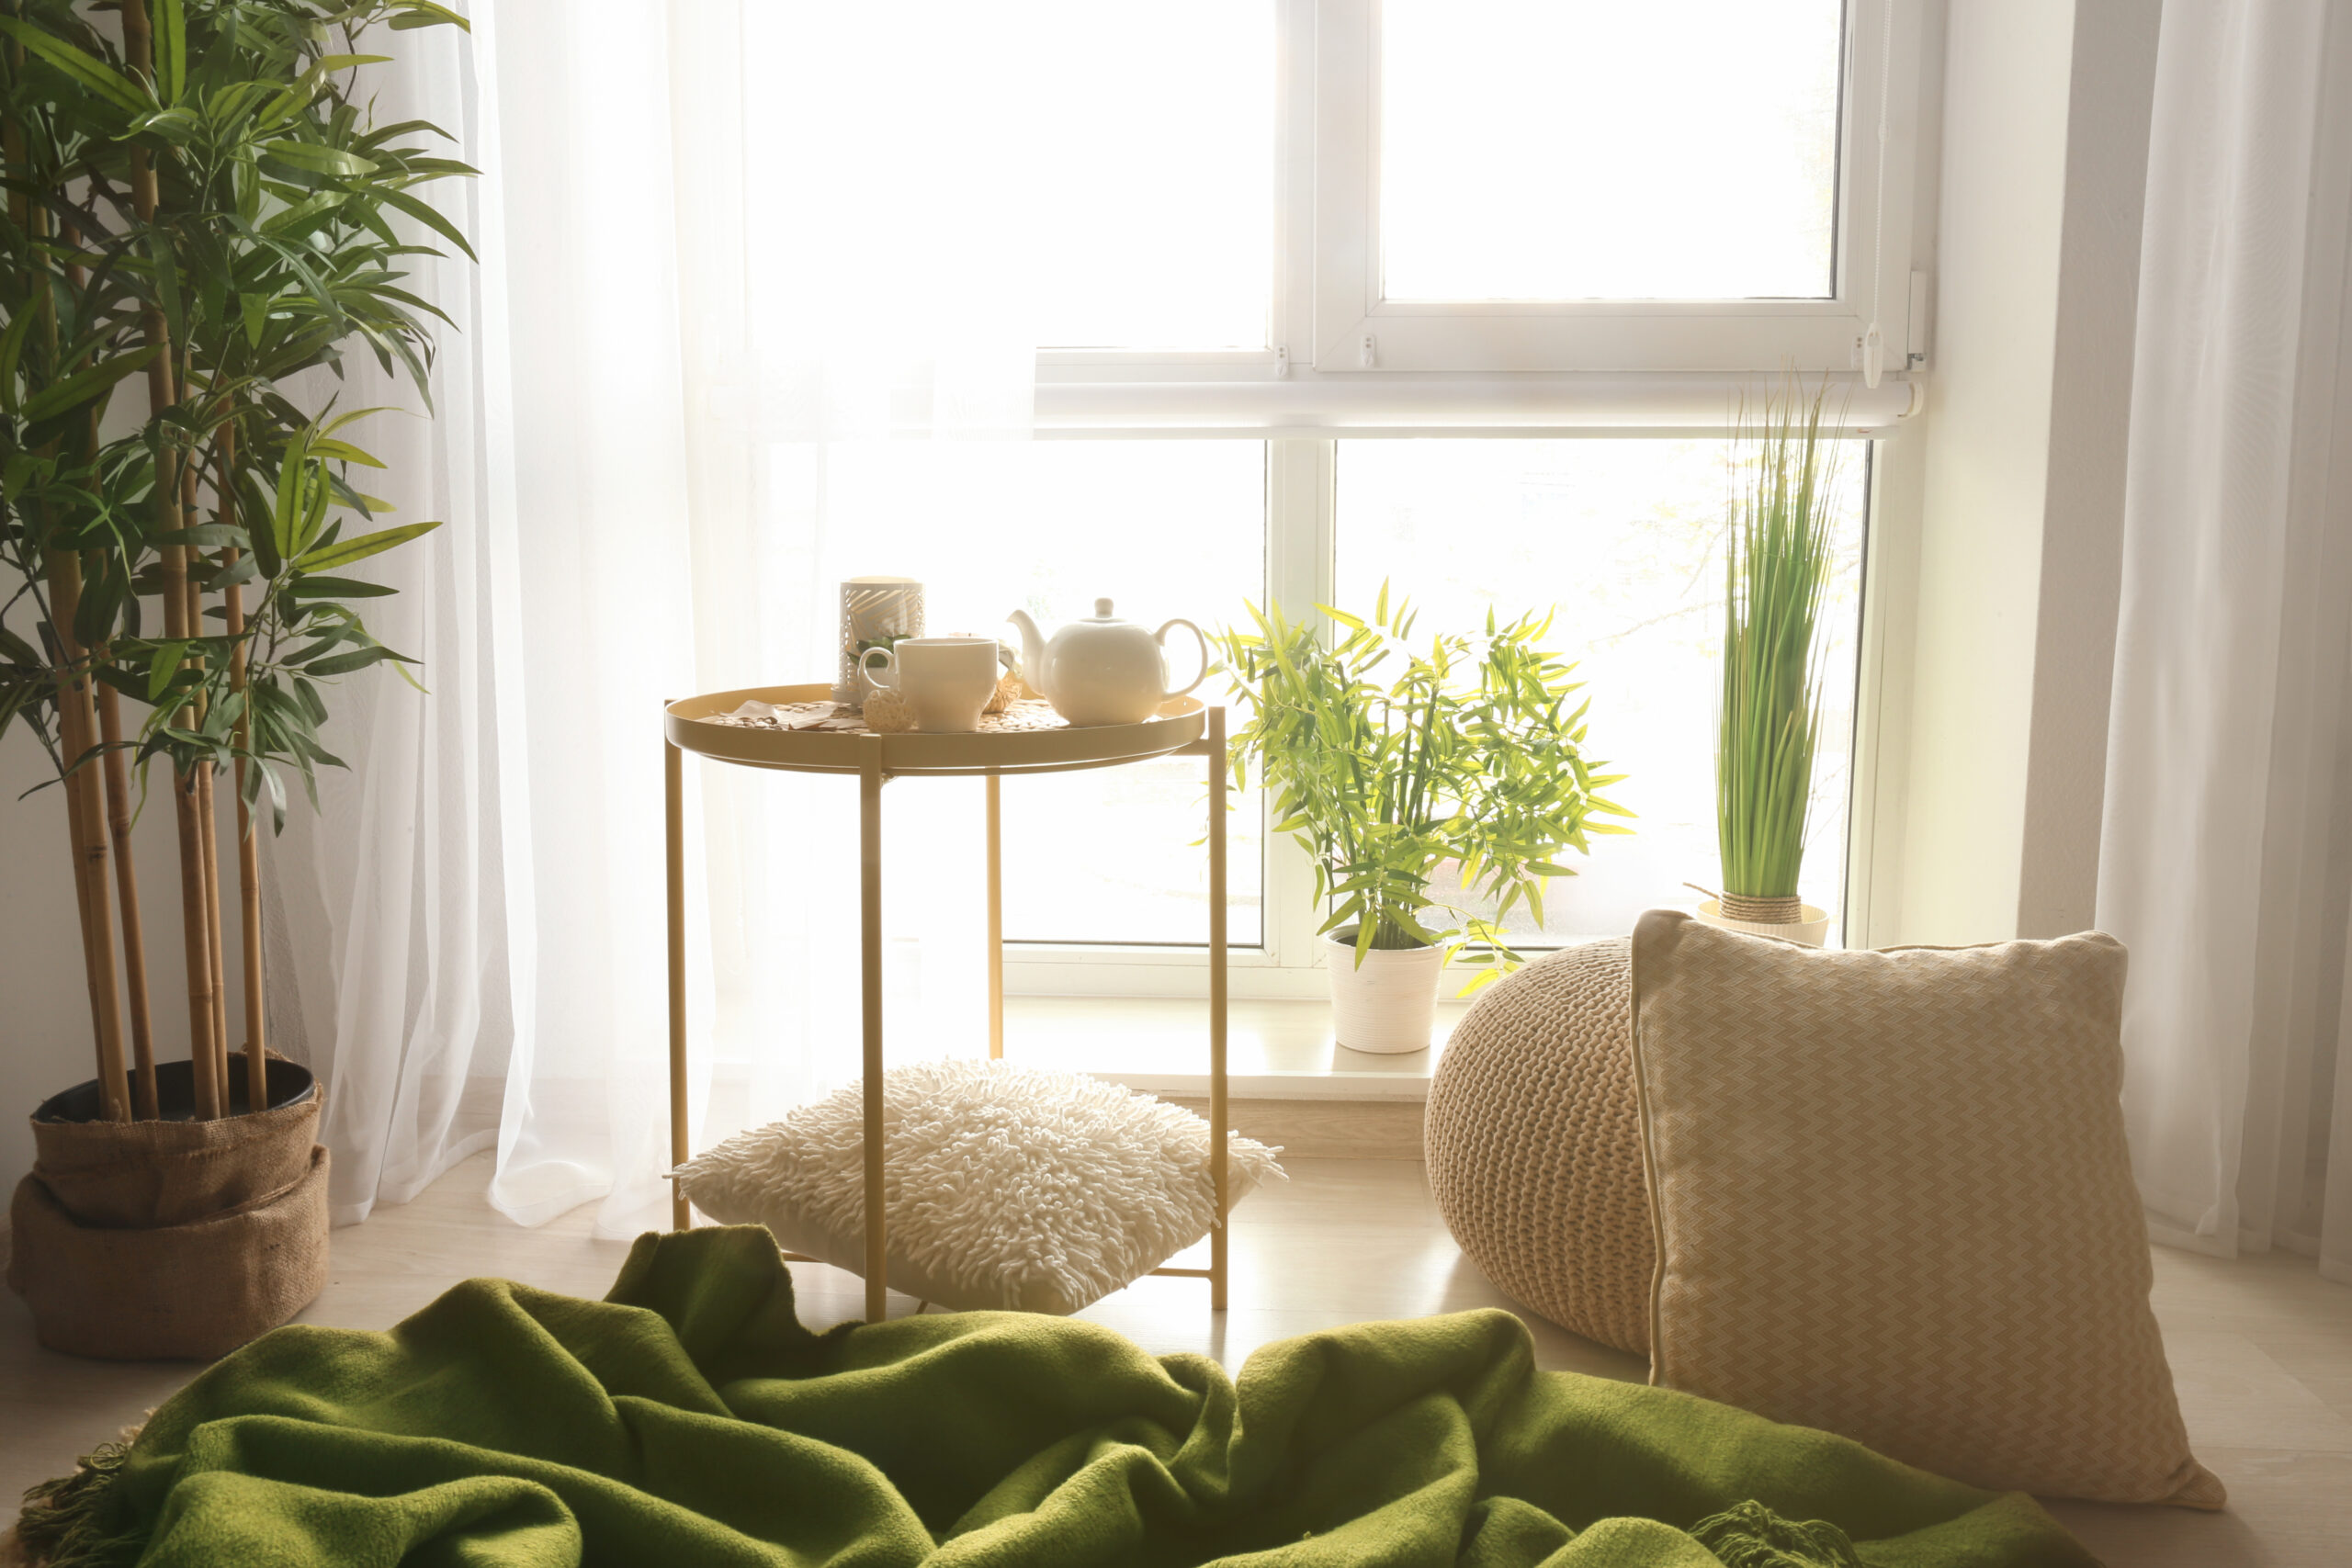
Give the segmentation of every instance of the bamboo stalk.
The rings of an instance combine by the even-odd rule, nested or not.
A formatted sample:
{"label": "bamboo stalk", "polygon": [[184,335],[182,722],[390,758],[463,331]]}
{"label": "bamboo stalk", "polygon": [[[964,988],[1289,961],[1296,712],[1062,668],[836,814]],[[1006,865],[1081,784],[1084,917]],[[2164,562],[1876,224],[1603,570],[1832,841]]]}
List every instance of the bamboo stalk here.
{"label": "bamboo stalk", "polygon": [[109,1121],[130,1121],[130,1106],[125,1069],[103,808],[97,792],[99,769],[87,765],[95,728],[86,668],[72,631],[81,591],[81,562],[77,552],[61,549],[50,555],[51,617],[61,658],[58,700],[61,739],[68,773],[63,787],[69,792],[68,823],[74,844],[86,978],[92,996],[98,1085],[103,1116]]}
{"label": "bamboo stalk", "polygon": [[[87,837],[81,793],[71,779],[62,782],[79,929],[84,951],[85,988],[93,1029],[94,1062],[103,1078],[103,1007],[96,964],[91,952],[93,916],[87,863],[82,850]],[[58,740],[61,758],[70,760],[77,751],[64,680],[61,677],[58,707]]]}
{"label": "bamboo stalk", "polygon": [[[222,1116],[232,1112],[233,1098],[229,1056],[224,953],[214,764],[208,760],[196,764],[198,814],[202,850],[204,931],[209,976],[210,1045]],[[190,524],[199,514],[198,465],[191,459],[181,466],[181,517]],[[187,585],[191,637],[205,636],[201,573],[191,573]],[[195,707],[196,722],[200,728],[209,716],[209,701],[199,694]],[[188,558],[199,568],[206,564],[201,550],[191,549]],[[209,660],[192,655],[189,663],[201,671],[209,669]]]}
{"label": "bamboo stalk", "polygon": [[220,917],[220,883],[213,764],[207,761],[197,766],[198,801],[201,822],[208,958],[210,969],[211,1043],[214,1055],[214,1071],[220,1089],[222,1115],[233,1113],[233,1100],[229,1056],[222,924]]}
{"label": "bamboo stalk", "polygon": [[127,757],[123,748],[119,694],[111,686],[97,682],[97,713],[107,750],[103,761],[105,802],[113,850],[132,1050],[135,1108],[139,1119],[155,1119],[160,1112],[143,933],[131,835],[133,822]]}
{"label": "bamboo stalk", "polygon": [[[202,834],[195,773],[175,772],[173,785],[179,843],[184,944],[189,1005],[191,1065],[194,1070],[198,1116],[208,1119],[220,1115],[225,1102],[213,1037],[212,960],[208,941]],[[141,312],[142,339],[155,353],[146,368],[152,413],[160,414],[177,402],[168,326],[158,305],[149,300]],[[165,637],[182,640],[202,630],[189,622],[187,547],[171,543],[159,547]],[[119,10],[126,62],[135,77],[153,78],[153,37],[145,0],[121,0]],[[177,457],[167,447],[158,451],[153,501],[161,531],[175,531],[183,525]],[[158,205],[158,184],[148,150],[135,144],[129,149],[133,209],[142,225],[153,222]]]}
{"label": "bamboo stalk", "polygon": [[[132,1056],[134,1112],[137,1119],[155,1119],[160,1115],[143,930],[133,849],[128,761],[123,741],[119,692],[105,682],[94,682],[97,718],[105,750],[101,763],[106,816],[112,848]],[[85,414],[86,444],[92,454],[99,448],[99,412],[95,406]],[[69,284],[78,291],[87,281],[85,268],[70,263],[65,270]],[[82,238],[75,227],[62,226],[61,237],[69,247],[79,249]]]}
{"label": "bamboo stalk", "polygon": [[213,1011],[209,988],[211,971],[201,907],[205,886],[195,772],[175,773],[172,783],[177,825],[183,914],[183,942],[190,1024],[190,1059],[193,1071],[197,1117],[209,1120],[224,1114],[223,1082],[219,1078],[210,1037]]}
{"label": "bamboo stalk", "polygon": [[[75,637],[83,588],[83,567],[79,551],[44,547],[51,591],[49,613],[57,657],[57,712],[62,762],[87,991],[92,1010],[96,1077],[102,1116],[108,1121],[130,1120],[130,1108],[122,1056],[122,1028],[107,869],[107,849],[93,739],[96,725],[90,694],[91,666]],[[23,227],[37,239],[47,233],[47,212],[28,203],[21,207]],[[58,349],[53,302],[44,292],[40,311],[52,360]],[[22,154],[20,139],[10,144],[12,163]]]}
{"label": "bamboo stalk", "polygon": [[[266,1022],[263,983],[258,846],[246,788],[250,736],[250,711],[241,708],[235,725],[237,756],[234,764],[238,840],[238,882],[240,904],[246,1074],[249,1109],[257,1111],[267,1107]],[[231,690],[242,696],[247,686],[247,655],[242,585],[233,582],[224,589],[225,619],[231,640],[229,674]],[[221,429],[216,494],[218,521],[226,525],[233,520],[235,428],[230,424]],[[231,546],[223,551],[224,565],[234,568],[242,553]]]}

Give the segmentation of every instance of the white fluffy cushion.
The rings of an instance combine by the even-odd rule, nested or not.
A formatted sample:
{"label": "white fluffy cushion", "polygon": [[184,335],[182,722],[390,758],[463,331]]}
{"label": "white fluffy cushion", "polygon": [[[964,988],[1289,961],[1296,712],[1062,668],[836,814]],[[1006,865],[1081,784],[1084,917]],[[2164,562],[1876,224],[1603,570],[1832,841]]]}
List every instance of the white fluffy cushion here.
{"label": "white fluffy cushion", "polygon": [[[907,1065],[886,1074],[884,1109],[888,1285],[919,1298],[959,1309],[1008,1308],[1068,1315],[1132,1281],[1206,1235],[1216,1208],[1207,1161],[1208,1124],[1199,1115],[1091,1077],[978,1059]],[[863,1272],[862,1087],[854,1084],[767,1126],[741,1134],[677,1168],[684,1196],[713,1220],[765,1224],[785,1248]],[[1234,1202],[1281,1171],[1274,1148],[1229,1134],[1227,1186]]]}

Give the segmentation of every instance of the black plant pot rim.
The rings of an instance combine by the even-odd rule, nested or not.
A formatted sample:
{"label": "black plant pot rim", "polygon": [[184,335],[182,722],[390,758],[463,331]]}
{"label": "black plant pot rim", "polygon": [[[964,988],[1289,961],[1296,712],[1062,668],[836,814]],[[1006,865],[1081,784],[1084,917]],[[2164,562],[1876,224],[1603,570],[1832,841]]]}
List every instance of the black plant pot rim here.
{"label": "black plant pot rim", "polygon": [[[32,1121],[42,1123],[94,1123],[104,1120],[98,1079],[93,1077],[48,1098],[33,1112]],[[195,1120],[194,1067],[184,1059],[156,1065],[160,1120],[183,1122]],[[270,1111],[298,1105],[315,1097],[320,1092],[315,1076],[303,1065],[274,1056],[266,1066]],[[244,1068],[241,1056],[231,1057],[231,1116],[244,1115],[251,1110],[246,1095]]]}

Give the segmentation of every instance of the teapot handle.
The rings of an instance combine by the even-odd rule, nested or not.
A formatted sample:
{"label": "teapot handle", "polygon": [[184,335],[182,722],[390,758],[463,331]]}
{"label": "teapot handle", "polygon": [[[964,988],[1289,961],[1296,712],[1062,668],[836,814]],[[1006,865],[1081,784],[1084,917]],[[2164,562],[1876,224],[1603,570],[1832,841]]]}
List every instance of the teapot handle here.
{"label": "teapot handle", "polygon": [[1172,627],[1181,626],[1192,633],[1200,646],[1201,659],[1200,669],[1193,681],[1181,689],[1161,692],[1162,701],[1187,694],[1200,684],[1209,673],[1211,661],[1204,635],[1190,621],[1178,618],[1167,622],[1154,633],[1155,641],[1159,643],[1164,650],[1166,634]]}

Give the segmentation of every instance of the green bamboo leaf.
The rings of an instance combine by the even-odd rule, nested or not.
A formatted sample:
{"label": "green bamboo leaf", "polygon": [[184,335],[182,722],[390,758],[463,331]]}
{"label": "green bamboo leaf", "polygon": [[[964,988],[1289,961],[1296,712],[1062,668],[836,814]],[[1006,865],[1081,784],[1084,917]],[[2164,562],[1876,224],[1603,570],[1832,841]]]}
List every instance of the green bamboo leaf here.
{"label": "green bamboo leaf", "polygon": [[318,570],[347,564],[417,538],[441,525],[438,520],[400,525],[326,546],[313,550],[300,558],[298,563],[305,571]]}
{"label": "green bamboo leaf", "polygon": [[391,0],[391,10],[396,13],[389,18],[388,26],[396,31],[441,25],[453,25],[465,31],[470,32],[470,24],[465,17],[431,0]]}
{"label": "green bamboo leaf", "polygon": [[187,73],[187,31],[182,0],[157,0],[151,24],[154,62],[165,103],[176,103],[185,90]]}
{"label": "green bamboo leaf", "polygon": [[85,368],[57,381],[24,403],[21,416],[28,423],[38,423],[104,398],[119,380],[148,365],[161,351],[160,347],[134,351]]}
{"label": "green bamboo leaf", "polygon": [[151,705],[159,701],[187,653],[190,645],[185,640],[164,642],[158,645],[152,661],[148,677],[147,700]]}
{"label": "green bamboo leaf", "polygon": [[212,547],[230,546],[243,547],[247,542],[245,531],[234,525],[217,524],[204,524],[178,529],[163,531],[151,536],[151,543],[165,546],[192,546]]}
{"label": "green bamboo leaf", "polygon": [[338,189],[315,193],[272,215],[259,225],[260,231],[271,237],[285,240],[300,238],[315,220],[333,214],[353,199],[350,193]]}
{"label": "green bamboo leaf", "polygon": [[156,293],[175,342],[187,342],[187,323],[180,285],[182,270],[169,235],[164,229],[158,228],[149,230],[145,237],[145,246],[153,265]]}
{"label": "green bamboo leaf", "polygon": [[40,312],[25,309],[15,313],[4,332],[0,332],[0,404],[11,417],[17,413],[17,364],[28,333]]}
{"label": "green bamboo leaf", "polygon": [[151,107],[149,98],[130,81],[105,63],[62,39],[16,17],[0,16],[0,32],[11,37],[34,54],[114,105],[136,115]]}
{"label": "green bamboo leaf", "polygon": [[291,558],[295,556],[297,529],[305,509],[306,451],[307,432],[302,432],[289,441],[282,459],[275,492],[272,497],[270,535],[279,558]]}
{"label": "green bamboo leaf", "polygon": [[379,165],[368,160],[333,148],[285,139],[263,143],[260,150],[264,158],[307,173],[348,178],[356,178],[376,172]]}
{"label": "green bamboo leaf", "polygon": [[257,558],[250,554],[241,554],[237,559],[214,573],[202,585],[206,592],[216,592],[254,580],[258,566]]}
{"label": "green bamboo leaf", "polygon": [[399,592],[392,587],[345,578],[303,574],[293,579],[283,591],[296,598],[351,598],[386,596]]}
{"label": "green bamboo leaf", "polygon": [[400,411],[389,405],[376,405],[346,412],[317,426],[316,434],[321,436],[333,436],[355,423],[379,412],[395,412]]}
{"label": "green bamboo leaf", "polygon": [[389,205],[416,220],[452,243],[470,260],[479,259],[464,235],[450,220],[425,202],[400,189],[379,185],[371,193]]}
{"label": "green bamboo leaf", "polygon": [[319,457],[346,462],[356,463],[380,469],[388,467],[381,460],[355,446],[331,439],[313,440],[310,449]]}
{"label": "green bamboo leaf", "polygon": [[413,662],[379,644],[318,660],[306,666],[306,673],[313,677],[327,678],[355,671],[378,662],[388,660]]}

